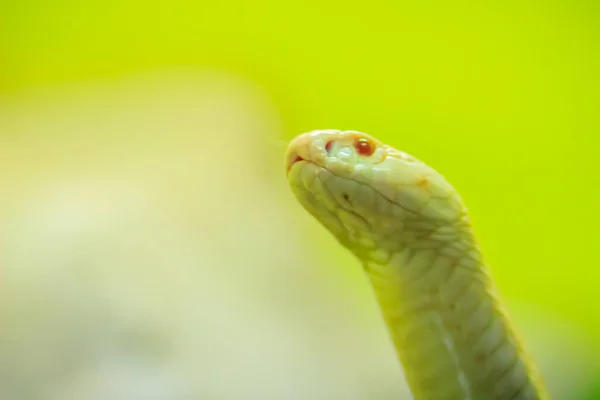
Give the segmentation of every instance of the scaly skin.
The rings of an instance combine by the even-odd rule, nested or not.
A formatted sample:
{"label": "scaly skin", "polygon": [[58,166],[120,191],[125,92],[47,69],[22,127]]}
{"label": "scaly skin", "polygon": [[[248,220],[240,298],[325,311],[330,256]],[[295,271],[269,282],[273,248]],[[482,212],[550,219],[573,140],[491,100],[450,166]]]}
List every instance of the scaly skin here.
{"label": "scaly skin", "polygon": [[[472,230],[467,211],[458,193],[439,173],[413,157],[397,150],[364,133],[353,131],[322,130],[305,133],[295,138],[289,145],[286,156],[286,172],[293,191],[300,203],[346,247],[358,257],[370,279],[410,388],[416,400],[444,399],[449,400],[544,400],[548,398],[545,388],[501,306]],[[356,146],[359,141],[367,148]]]}

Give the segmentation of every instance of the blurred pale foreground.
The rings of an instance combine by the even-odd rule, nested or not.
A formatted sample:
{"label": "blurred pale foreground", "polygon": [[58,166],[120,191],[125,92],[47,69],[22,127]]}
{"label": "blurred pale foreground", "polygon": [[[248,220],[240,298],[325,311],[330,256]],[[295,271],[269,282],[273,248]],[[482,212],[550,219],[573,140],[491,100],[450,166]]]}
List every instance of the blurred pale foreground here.
{"label": "blurred pale foreground", "polygon": [[[52,88],[13,96],[0,103],[0,161],[2,168],[0,211],[2,283],[0,346],[0,397],[4,400],[39,399],[49,400],[308,399],[393,399],[409,397],[371,293],[357,263],[301,210],[289,193],[282,169],[284,133],[275,108],[260,89],[237,78],[215,73],[180,72],[140,76],[96,85]],[[519,304],[510,308],[538,360],[556,399],[585,384],[593,370],[579,333]]]}

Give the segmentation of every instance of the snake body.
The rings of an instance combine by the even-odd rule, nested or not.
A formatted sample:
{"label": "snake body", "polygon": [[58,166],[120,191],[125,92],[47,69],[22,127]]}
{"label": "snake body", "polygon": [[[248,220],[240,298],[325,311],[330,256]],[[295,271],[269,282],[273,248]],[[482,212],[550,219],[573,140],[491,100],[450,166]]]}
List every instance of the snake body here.
{"label": "snake body", "polygon": [[546,390],[500,302],[474,234],[465,205],[457,192],[442,175],[418,159],[385,144],[371,136],[357,131],[317,130],[302,134],[291,141],[286,154],[286,171],[292,190],[302,206],[333,234],[341,244],[355,254],[363,266],[373,288],[414,399],[483,400],[548,400]]}

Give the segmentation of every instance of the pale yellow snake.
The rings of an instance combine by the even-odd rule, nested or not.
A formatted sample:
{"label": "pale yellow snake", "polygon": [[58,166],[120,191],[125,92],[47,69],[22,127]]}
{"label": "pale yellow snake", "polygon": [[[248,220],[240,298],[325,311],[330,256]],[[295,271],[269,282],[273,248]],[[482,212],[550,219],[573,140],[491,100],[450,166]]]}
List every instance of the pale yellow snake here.
{"label": "pale yellow snake", "polygon": [[318,130],[302,134],[290,142],[286,156],[286,172],[293,191],[300,203],[348,249],[358,257],[370,280],[414,398],[418,400],[426,399],[470,400],[549,399],[546,391],[500,303],[473,232],[466,209],[459,194],[440,174],[419,160],[380,142],[371,136],[357,131]]}

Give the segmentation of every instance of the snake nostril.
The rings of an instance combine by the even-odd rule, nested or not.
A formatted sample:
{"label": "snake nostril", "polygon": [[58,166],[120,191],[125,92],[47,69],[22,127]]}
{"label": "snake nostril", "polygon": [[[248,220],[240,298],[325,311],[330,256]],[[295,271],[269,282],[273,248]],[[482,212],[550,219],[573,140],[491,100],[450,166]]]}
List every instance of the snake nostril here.
{"label": "snake nostril", "polygon": [[325,149],[328,155],[329,155],[329,154],[331,150],[333,141],[330,141],[326,143]]}

